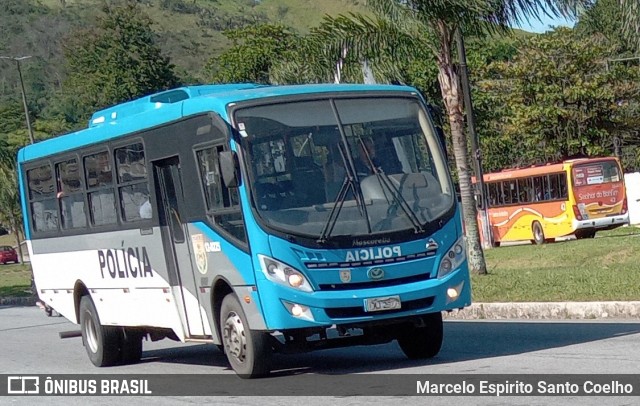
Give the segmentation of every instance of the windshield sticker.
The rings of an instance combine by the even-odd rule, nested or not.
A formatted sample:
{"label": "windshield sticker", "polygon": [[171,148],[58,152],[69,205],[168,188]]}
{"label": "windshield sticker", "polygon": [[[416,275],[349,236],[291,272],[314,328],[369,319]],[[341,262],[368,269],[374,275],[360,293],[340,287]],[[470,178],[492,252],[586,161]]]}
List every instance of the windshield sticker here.
{"label": "windshield sticker", "polygon": [[245,124],[243,122],[239,122],[241,123],[238,123],[238,129],[242,137],[246,138],[248,135],[245,128]]}

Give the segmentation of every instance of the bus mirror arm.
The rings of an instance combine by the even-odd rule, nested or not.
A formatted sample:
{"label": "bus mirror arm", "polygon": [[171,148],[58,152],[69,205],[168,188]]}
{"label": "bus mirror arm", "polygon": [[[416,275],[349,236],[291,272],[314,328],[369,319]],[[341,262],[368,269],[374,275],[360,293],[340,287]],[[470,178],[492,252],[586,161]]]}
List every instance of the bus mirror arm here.
{"label": "bus mirror arm", "polygon": [[221,151],[219,154],[219,159],[221,172],[224,183],[226,187],[230,188],[234,188],[239,186],[239,181],[238,170],[239,166],[237,156],[235,151]]}

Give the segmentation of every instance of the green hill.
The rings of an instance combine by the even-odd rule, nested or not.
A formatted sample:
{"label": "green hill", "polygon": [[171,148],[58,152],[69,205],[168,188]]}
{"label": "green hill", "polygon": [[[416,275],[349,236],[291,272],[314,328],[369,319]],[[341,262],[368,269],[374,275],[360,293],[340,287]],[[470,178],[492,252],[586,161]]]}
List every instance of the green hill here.
{"label": "green hill", "polygon": [[[206,61],[230,45],[222,33],[226,29],[236,28],[255,22],[279,22],[301,33],[307,32],[309,28],[319,23],[325,14],[334,15],[363,9],[356,0],[139,0],[143,10],[154,22],[154,29],[158,35],[158,43],[175,64],[177,73],[187,82],[200,82],[205,80],[202,70]],[[62,44],[65,37],[76,29],[91,26],[101,12],[105,0],[0,0],[2,11],[0,15],[0,55],[7,56],[33,55],[31,59],[23,63],[23,72],[29,93],[41,97],[48,88],[59,85],[65,77]],[[6,61],[0,61],[0,98],[15,97],[17,78],[16,66]],[[118,0],[107,0],[107,4],[117,4]]]}

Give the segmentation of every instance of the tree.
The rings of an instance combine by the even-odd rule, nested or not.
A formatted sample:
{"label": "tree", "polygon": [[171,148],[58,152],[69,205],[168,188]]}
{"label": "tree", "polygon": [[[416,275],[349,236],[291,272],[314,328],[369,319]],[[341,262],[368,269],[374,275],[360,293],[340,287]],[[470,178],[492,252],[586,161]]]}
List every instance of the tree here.
{"label": "tree", "polygon": [[402,0],[368,0],[367,5],[374,14],[373,18],[360,15],[325,17],[322,28],[315,32],[327,53],[334,56],[334,61],[346,51],[360,62],[366,59],[386,62],[410,58],[417,48],[431,51],[438,68],[438,80],[450,130],[462,200],[463,217],[465,222],[469,263],[472,273],[486,274],[486,265],[480,242],[477,218],[477,209],[472,188],[467,139],[464,129],[463,101],[460,78],[455,62],[453,38],[457,29],[462,28],[468,34],[483,35],[494,32],[508,32],[510,24],[529,17],[537,18],[542,12],[554,15],[571,14],[565,3],[548,0]]}
{"label": "tree", "polygon": [[98,109],[160,90],[175,87],[179,82],[173,71],[173,66],[155,43],[155,36],[151,26],[151,20],[142,12],[137,2],[130,0],[121,5],[110,6],[106,3],[103,7],[104,17],[100,18],[96,27],[75,32],[64,45],[69,75],[63,87],[63,93],[73,99],[73,105],[81,111],[79,119],[86,119],[89,114]]}
{"label": "tree", "polygon": [[602,36],[612,45],[612,57],[624,55],[633,55],[637,49],[636,45],[627,39],[627,36],[623,29],[624,25],[623,10],[619,0],[597,0],[581,14],[578,22],[575,28],[580,35],[588,39],[595,35]]}
{"label": "tree", "polygon": [[14,234],[18,247],[19,255],[22,261],[23,255],[21,243],[24,238],[22,226],[22,220],[19,190],[17,179],[17,175],[15,153],[16,151],[8,146],[5,140],[0,138],[0,223],[8,227]]}
{"label": "tree", "polygon": [[225,36],[233,42],[232,46],[220,55],[209,60],[205,69],[208,75],[213,82],[225,83],[240,82],[269,83],[270,67],[279,60],[288,59],[288,55],[298,46],[300,38],[282,25],[260,24],[233,30],[225,31]]}
{"label": "tree", "polygon": [[597,38],[579,38],[568,28],[559,28],[552,32],[531,38],[520,45],[516,56],[511,61],[494,63],[491,68],[499,78],[483,81],[482,86],[485,92],[503,100],[503,106],[508,112],[499,125],[500,142],[507,140],[516,141],[508,148],[503,148],[505,157],[514,167],[559,160],[574,156],[599,156],[612,154],[614,137],[625,140],[638,125],[638,116],[631,110],[640,100],[637,67],[630,69],[622,65],[608,67],[605,59],[609,52],[604,41]]}

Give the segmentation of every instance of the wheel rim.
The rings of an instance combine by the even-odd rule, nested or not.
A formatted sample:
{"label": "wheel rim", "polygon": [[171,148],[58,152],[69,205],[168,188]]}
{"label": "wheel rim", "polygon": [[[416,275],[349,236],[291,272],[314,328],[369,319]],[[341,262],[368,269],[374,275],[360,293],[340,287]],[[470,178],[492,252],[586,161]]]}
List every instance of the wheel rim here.
{"label": "wheel rim", "polygon": [[238,362],[243,363],[246,358],[246,339],[245,330],[241,319],[238,314],[234,312],[230,312],[226,319],[223,331],[223,336],[225,347],[225,351],[230,355],[234,357]]}
{"label": "wheel rim", "polygon": [[543,238],[542,231],[540,227],[541,226],[535,225],[534,228],[534,234],[536,241],[541,241]]}
{"label": "wheel rim", "polygon": [[92,353],[96,353],[98,349],[97,336],[96,327],[91,317],[87,317],[85,320],[84,332],[85,330],[86,343],[89,347]]}

